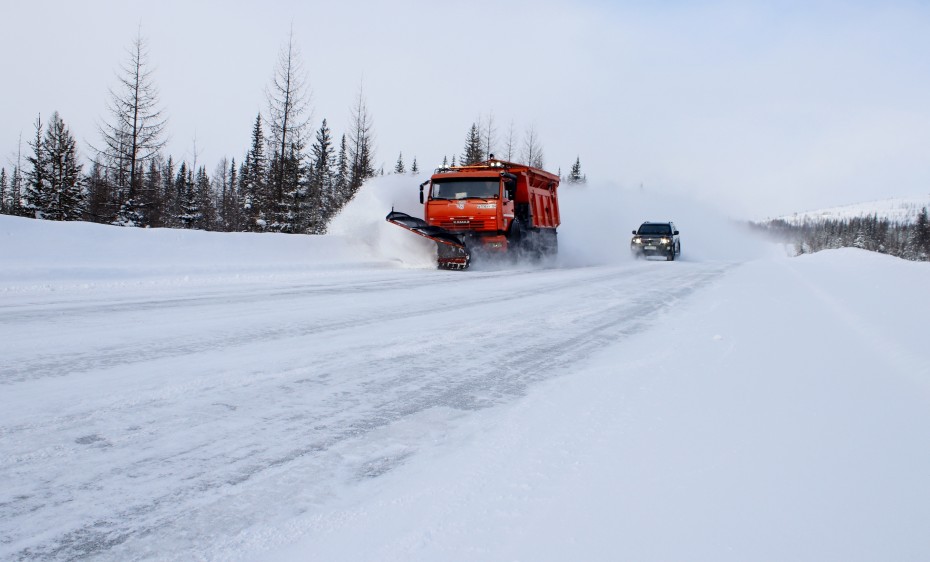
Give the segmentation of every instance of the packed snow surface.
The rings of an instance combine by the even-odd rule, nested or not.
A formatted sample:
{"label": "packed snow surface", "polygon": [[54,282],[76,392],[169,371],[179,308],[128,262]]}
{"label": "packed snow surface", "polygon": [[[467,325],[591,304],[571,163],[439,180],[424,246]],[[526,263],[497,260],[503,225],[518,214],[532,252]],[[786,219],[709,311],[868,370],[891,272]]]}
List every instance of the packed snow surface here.
{"label": "packed snow surface", "polygon": [[[857,250],[841,250],[790,258],[695,204],[603,188],[562,188],[561,256],[545,263],[489,264],[462,273],[435,270],[432,244],[383,221],[388,209],[416,213],[416,178],[388,178],[367,186],[325,236],[253,235],[134,229],[0,217],[0,560],[16,560],[927,560],[930,554],[930,353],[926,336],[930,266]],[[645,220],[674,220],[682,232],[681,261],[633,261],[628,255],[629,232]]]}

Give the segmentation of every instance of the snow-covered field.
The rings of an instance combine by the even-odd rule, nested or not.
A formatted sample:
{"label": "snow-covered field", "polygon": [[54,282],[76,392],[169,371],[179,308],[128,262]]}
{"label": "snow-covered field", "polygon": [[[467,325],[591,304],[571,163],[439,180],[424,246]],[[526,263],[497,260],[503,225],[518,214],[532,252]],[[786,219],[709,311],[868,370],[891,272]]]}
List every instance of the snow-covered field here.
{"label": "snow-covered field", "polygon": [[[445,272],[433,270],[430,244],[382,221],[390,205],[415,214],[416,178],[386,178],[370,184],[323,238],[127,229],[0,218],[0,560],[41,560],[785,560],[927,560],[930,554],[930,355],[926,334],[930,265],[844,249],[791,259],[696,205],[602,187],[562,188],[561,256],[552,262]],[[682,261],[632,261],[626,253],[630,230],[644,220],[675,220],[682,232]]]}

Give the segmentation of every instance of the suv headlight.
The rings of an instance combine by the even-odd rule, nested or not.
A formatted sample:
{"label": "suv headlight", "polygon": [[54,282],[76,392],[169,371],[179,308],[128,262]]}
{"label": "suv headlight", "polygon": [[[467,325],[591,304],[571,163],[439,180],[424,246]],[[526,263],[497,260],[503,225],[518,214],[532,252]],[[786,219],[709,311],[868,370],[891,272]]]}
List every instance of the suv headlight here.
{"label": "suv headlight", "polygon": [[641,238],[637,237],[634,237],[633,239],[633,243],[636,244],[641,244],[642,242]]}
{"label": "suv headlight", "polygon": [[662,238],[660,241],[660,243],[664,245],[669,243],[669,239],[665,238]]}

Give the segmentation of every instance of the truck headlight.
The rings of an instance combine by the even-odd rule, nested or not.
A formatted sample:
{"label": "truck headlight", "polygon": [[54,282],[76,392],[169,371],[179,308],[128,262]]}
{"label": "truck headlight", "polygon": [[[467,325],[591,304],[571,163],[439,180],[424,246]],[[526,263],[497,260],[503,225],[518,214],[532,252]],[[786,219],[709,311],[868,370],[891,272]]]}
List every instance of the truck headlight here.
{"label": "truck headlight", "polygon": [[633,238],[633,243],[636,244],[641,244],[642,242],[641,238],[640,238],[636,237],[638,238]]}
{"label": "truck headlight", "polygon": [[662,238],[660,241],[660,243],[664,245],[669,243],[669,240],[666,238]]}

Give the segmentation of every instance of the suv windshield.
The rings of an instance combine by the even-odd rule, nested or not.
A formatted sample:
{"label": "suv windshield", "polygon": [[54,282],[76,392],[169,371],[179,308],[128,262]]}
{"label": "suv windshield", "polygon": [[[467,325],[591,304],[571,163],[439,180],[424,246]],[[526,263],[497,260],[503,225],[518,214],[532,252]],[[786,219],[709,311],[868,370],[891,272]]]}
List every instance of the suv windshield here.
{"label": "suv windshield", "polygon": [[644,224],[639,228],[638,235],[669,235],[672,233],[670,225],[666,224]]}
{"label": "suv windshield", "polygon": [[448,179],[433,181],[432,188],[432,199],[463,199],[470,198],[495,199],[499,197],[500,191],[500,181],[497,179],[460,179],[456,180]]}

